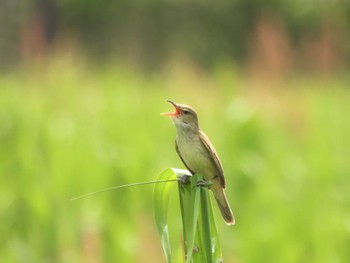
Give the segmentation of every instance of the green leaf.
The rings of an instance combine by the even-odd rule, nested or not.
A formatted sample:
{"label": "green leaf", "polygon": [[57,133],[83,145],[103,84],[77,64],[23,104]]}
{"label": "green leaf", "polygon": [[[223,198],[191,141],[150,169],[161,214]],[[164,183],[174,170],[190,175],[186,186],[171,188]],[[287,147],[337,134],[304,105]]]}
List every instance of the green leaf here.
{"label": "green leaf", "polygon": [[[221,249],[214,219],[209,193],[209,188],[205,186],[200,187],[196,184],[203,179],[201,175],[192,175],[186,184],[179,181],[178,184],[183,230],[184,250],[186,263],[196,263],[209,262],[218,263],[222,261]],[[160,235],[163,248],[167,263],[171,262],[171,251],[168,228],[167,218],[169,195],[172,184],[164,183],[155,185],[154,201],[155,217],[158,230]],[[164,181],[178,179],[184,175],[191,176],[187,170],[173,169],[164,170],[158,177],[157,181]]]}
{"label": "green leaf", "polygon": [[201,174],[192,176],[190,184],[183,184],[179,182],[179,188],[181,208],[183,223],[184,246],[186,258],[186,263],[219,262],[223,262],[222,258],[221,249],[218,237],[210,200],[209,193],[209,188],[204,186],[201,187],[197,186],[198,181],[202,180]]}
{"label": "green leaf", "polygon": [[200,262],[209,262],[207,263],[213,262],[217,263],[218,262],[223,262],[221,248],[218,236],[215,222],[212,210],[212,207],[209,195],[209,189],[206,187],[201,187],[201,205],[200,210],[201,212],[198,221],[198,228],[197,232],[198,236],[198,241],[202,250],[204,261]]}
{"label": "green leaf", "polygon": [[[169,235],[167,217],[169,196],[171,187],[174,185],[170,183],[160,183],[155,185],[154,194],[154,212],[156,224],[161,240],[162,245],[164,253],[166,258],[166,262],[171,263],[171,251]],[[165,170],[158,176],[157,180],[173,180],[178,178],[184,175],[191,175],[187,170],[183,170],[174,168],[170,168]]]}
{"label": "green leaf", "polygon": [[179,182],[179,190],[181,210],[182,215],[183,227],[184,248],[185,254],[186,263],[192,262],[193,251],[196,250],[195,245],[195,239],[197,227],[197,223],[199,214],[200,192],[200,187],[197,187],[197,183],[199,176],[195,175],[191,177],[190,183],[186,184]]}

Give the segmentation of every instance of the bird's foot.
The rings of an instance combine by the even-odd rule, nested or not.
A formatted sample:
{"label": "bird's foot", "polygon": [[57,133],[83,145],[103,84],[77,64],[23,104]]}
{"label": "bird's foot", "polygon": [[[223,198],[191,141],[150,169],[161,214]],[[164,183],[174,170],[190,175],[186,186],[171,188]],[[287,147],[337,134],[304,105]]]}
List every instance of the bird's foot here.
{"label": "bird's foot", "polygon": [[185,175],[182,175],[179,179],[182,184],[186,184],[189,183],[190,177],[192,176],[188,175],[184,174]]}
{"label": "bird's foot", "polygon": [[209,187],[213,184],[212,181],[208,180],[200,180],[197,182],[197,186],[202,187]]}

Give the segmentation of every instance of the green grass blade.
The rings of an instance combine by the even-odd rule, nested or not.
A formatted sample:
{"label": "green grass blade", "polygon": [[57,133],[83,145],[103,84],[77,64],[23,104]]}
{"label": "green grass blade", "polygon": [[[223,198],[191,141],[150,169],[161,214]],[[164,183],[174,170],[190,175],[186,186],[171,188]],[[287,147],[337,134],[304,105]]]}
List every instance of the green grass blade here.
{"label": "green grass blade", "polygon": [[184,247],[186,263],[192,262],[193,255],[193,251],[198,249],[195,246],[195,240],[197,228],[197,223],[199,214],[200,194],[200,187],[196,186],[199,177],[198,175],[194,175],[188,184],[183,184],[179,181],[179,190],[181,210],[183,223],[183,229]]}
{"label": "green grass blade", "polygon": [[[193,175],[186,185],[179,181],[178,185],[180,201],[181,214],[182,218],[185,261],[187,263],[194,263],[211,262],[215,263],[222,262],[221,249],[215,223],[210,200],[208,187],[198,187],[197,182],[203,179],[201,175]],[[163,248],[167,262],[171,262],[171,251],[167,220],[168,204],[171,184],[158,184],[155,186],[154,201],[155,217],[158,231],[160,235]],[[190,175],[188,171],[176,169],[167,169],[160,174],[157,181],[178,179],[185,174]]]}
{"label": "green grass blade", "polygon": [[[174,185],[170,183],[160,183],[155,185],[154,196],[154,213],[157,229],[159,233],[164,253],[166,258],[166,262],[171,263],[171,251],[167,219],[168,205],[170,190]],[[178,178],[185,174],[190,175],[188,171],[174,168],[170,168],[165,170],[158,176],[157,181],[168,180],[173,180]]]}
{"label": "green grass blade", "polygon": [[[166,262],[171,263],[171,250],[169,236],[167,218],[168,205],[169,195],[171,187],[171,184],[165,183],[163,184],[156,184],[154,192],[154,212],[156,224],[160,236],[163,249],[166,258]],[[158,180],[169,180],[176,179],[176,175],[171,169],[167,169],[158,176]]]}
{"label": "green grass blade", "polygon": [[180,201],[183,223],[184,246],[186,263],[200,263],[204,262],[208,263],[213,262],[222,262],[221,249],[215,223],[210,200],[208,187],[198,187],[197,182],[203,178],[199,175],[193,175],[189,184],[183,184],[179,182]]}
{"label": "green grass blade", "polygon": [[201,187],[201,200],[200,215],[198,221],[198,228],[197,232],[200,246],[202,248],[201,252],[203,253],[204,262],[209,262],[207,263],[216,262],[223,262],[220,244],[217,232],[211,204],[209,194],[209,189],[206,187]]}
{"label": "green grass blade", "polygon": [[202,252],[204,258],[204,262],[211,263],[213,262],[212,258],[211,243],[211,230],[210,215],[209,217],[210,212],[208,189],[205,187],[201,187],[201,192],[200,190],[201,197],[201,201],[200,214],[198,222],[198,229],[199,243],[201,248],[202,248],[201,252]]}

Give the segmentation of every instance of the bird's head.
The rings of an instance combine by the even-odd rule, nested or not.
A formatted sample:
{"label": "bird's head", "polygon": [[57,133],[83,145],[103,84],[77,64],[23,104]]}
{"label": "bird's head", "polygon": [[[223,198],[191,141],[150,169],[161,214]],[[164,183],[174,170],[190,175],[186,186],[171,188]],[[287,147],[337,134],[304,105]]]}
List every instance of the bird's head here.
{"label": "bird's head", "polygon": [[197,130],[199,129],[197,113],[196,112],[193,108],[187,105],[182,104],[178,104],[172,101],[168,100],[166,101],[170,103],[174,106],[175,110],[174,112],[162,113],[162,115],[169,116],[172,120],[177,128],[181,130]]}

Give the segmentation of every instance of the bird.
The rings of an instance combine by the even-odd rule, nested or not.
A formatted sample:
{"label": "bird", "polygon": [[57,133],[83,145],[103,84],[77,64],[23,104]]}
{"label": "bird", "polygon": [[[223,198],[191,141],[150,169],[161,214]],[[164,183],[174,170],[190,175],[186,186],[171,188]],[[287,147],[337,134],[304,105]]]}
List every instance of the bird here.
{"label": "bird", "polygon": [[183,104],[178,104],[170,100],[166,100],[174,106],[175,110],[174,112],[161,113],[162,115],[169,116],[172,120],[176,128],[177,132],[175,143],[176,150],[181,160],[191,174],[201,174],[204,180],[208,182],[209,188],[212,192],[215,198],[224,221],[229,225],[235,224],[235,219],[225,193],[226,183],[222,165],[217,153],[213,145],[206,134],[200,129],[199,125],[197,112],[190,106]]}

